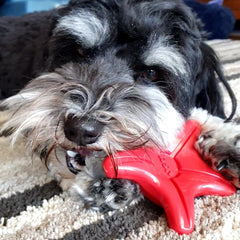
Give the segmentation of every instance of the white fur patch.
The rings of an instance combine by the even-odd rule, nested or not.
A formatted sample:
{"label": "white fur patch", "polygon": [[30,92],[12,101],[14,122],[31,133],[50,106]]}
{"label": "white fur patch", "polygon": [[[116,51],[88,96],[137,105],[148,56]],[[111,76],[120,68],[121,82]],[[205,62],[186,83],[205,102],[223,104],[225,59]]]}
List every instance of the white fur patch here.
{"label": "white fur patch", "polygon": [[195,120],[201,124],[202,131],[201,134],[203,135],[207,133],[210,133],[212,137],[218,140],[222,140],[231,144],[238,144],[238,142],[235,142],[239,135],[240,131],[240,125],[233,122],[224,122],[224,119],[214,116],[208,113],[207,111],[200,108],[194,108],[191,113],[191,116],[188,118]]}
{"label": "white fur patch", "polygon": [[107,21],[106,20],[102,21],[101,20],[97,18],[97,16],[90,12],[82,10],[80,12],[79,10],[76,12],[72,12],[71,14],[60,19],[57,26],[55,30],[56,33],[66,32],[78,38],[81,43],[84,47],[88,47],[90,48],[94,46],[99,45],[105,41],[108,36],[109,32],[109,25]]}
{"label": "white fur patch", "polygon": [[[139,92],[140,91],[144,92],[145,97],[149,99],[149,101],[154,109],[155,113],[154,117],[157,125],[155,128],[151,128],[149,132],[151,136],[161,136],[159,140],[157,142],[161,145],[170,148],[175,142],[177,134],[182,130],[183,125],[185,121],[184,117],[178,112],[168,100],[158,89],[154,88],[147,88],[143,89],[139,88]],[[157,137],[154,138],[157,139]]]}
{"label": "white fur patch", "polygon": [[144,63],[149,66],[156,65],[161,65],[163,66],[170,71],[177,75],[186,75],[187,73],[187,67],[186,62],[182,55],[177,48],[178,47],[169,44],[169,38],[165,37],[160,38],[152,37],[150,41],[149,42],[148,50],[144,53],[143,58]]}

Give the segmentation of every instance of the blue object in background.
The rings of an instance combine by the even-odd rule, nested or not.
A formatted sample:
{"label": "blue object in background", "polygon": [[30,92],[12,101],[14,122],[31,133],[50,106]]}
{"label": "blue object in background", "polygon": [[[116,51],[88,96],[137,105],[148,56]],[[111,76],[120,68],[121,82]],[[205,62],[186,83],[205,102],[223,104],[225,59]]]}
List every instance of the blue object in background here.
{"label": "blue object in background", "polygon": [[7,0],[0,0],[0,6],[4,4],[3,3]]}
{"label": "blue object in background", "polygon": [[211,0],[211,1],[207,3],[209,4],[214,4],[223,5],[223,0]]}
{"label": "blue object in background", "polygon": [[211,1],[211,4],[206,4],[199,2],[196,0],[184,0],[185,4],[186,4],[197,14],[198,18],[202,21],[204,25],[204,29],[208,34],[208,39],[224,39],[228,38],[231,32],[233,31],[235,23],[235,18],[233,12],[229,9],[221,5],[222,1],[223,0],[215,0]]}
{"label": "blue object in background", "polygon": [[[0,16],[20,16],[26,13],[37,11],[49,10],[60,5],[68,3],[69,0],[6,0],[2,7],[0,9]],[[4,1],[2,0],[0,0],[0,1]]]}

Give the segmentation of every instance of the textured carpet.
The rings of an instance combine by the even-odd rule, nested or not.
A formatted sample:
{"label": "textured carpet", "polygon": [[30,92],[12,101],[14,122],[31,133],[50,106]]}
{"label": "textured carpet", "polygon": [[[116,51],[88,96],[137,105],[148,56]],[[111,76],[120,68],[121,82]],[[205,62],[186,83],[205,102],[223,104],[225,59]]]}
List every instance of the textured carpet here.
{"label": "textured carpet", "polygon": [[[32,160],[25,155],[23,146],[20,142],[11,150],[9,147],[8,139],[0,138],[0,231],[0,240],[32,239],[36,240],[45,239],[84,239],[88,240],[95,239],[126,239],[130,240],[147,239],[173,240],[177,239],[184,240],[200,240],[204,239],[215,240],[240,240],[240,192],[230,197],[224,197],[206,196],[195,199],[195,229],[193,233],[189,235],[179,235],[172,230],[168,228],[165,215],[163,210],[146,200],[119,211],[104,214],[84,209],[66,193],[63,193],[51,176],[49,176],[40,161]],[[210,43],[215,48],[223,63],[225,73],[236,94],[240,96],[240,41],[234,41],[227,40],[223,41],[214,41]],[[226,95],[225,102],[227,109],[231,108],[229,99]],[[5,118],[2,114],[1,119]],[[237,112],[240,113],[239,107]]]}

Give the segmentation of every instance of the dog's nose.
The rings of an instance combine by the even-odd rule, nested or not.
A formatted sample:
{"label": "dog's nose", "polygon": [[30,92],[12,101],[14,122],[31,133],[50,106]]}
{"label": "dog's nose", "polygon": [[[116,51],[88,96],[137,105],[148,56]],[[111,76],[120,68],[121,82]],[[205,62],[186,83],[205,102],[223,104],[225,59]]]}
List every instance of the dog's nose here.
{"label": "dog's nose", "polygon": [[95,143],[101,134],[103,129],[103,124],[100,122],[94,119],[89,118],[91,119],[82,118],[80,119],[76,117],[68,117],[64,124],[64,132],[66,137],[71,141],[76,143],[81,146],[85,146],[89,144]]}

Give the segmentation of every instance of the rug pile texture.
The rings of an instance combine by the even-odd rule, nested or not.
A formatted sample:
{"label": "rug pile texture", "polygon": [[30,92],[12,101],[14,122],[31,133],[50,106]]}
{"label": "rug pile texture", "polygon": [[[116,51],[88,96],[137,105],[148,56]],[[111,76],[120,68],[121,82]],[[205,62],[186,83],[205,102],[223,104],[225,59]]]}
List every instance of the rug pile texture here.
{"label": "rug pile texture", "polygon": [[[80,204],[70,197],[66,192],[62,192],[57,183],[47,172],[41,161],[33,160],[26,155],[23,145],[21,142],[11,149],[7,138],[0,138],[0,240],[27,240],[56,239],[69,240],[73,239],[100,240],[106,239],[143,240],[155,239],[164,240],[240,240],[240,192],[229,197],[206,196],[195,199],[195,229],[191,235],[179,235],[168,227],[164,211],[147,200],[142,200],[141,202],[119,211],[104,214],[81,208]],[[222,40],[215,40],[210,42],[211,46],[216,50],[223,64],[225,74],[236,95],[240,100],[240,41]],[[231,102],[223,87],[224,101],[228,113],[231,108]],[[239,104],[237,114],[239,117],[240,111]],[[1,114],[0,120],[5,117]]]}

